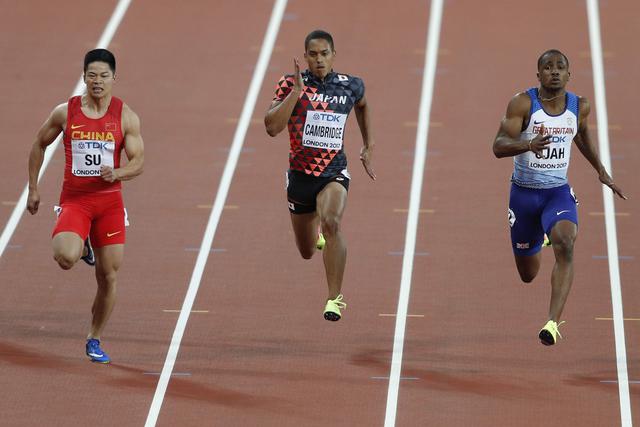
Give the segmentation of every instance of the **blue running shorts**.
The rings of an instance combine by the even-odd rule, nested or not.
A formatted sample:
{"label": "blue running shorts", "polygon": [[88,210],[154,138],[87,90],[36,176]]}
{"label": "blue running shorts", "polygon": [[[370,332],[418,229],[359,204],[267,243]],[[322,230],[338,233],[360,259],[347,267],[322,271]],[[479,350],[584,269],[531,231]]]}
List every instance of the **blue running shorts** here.
{"label": "blue running shorts", "polygon": [[577,209],[578,202],[572,188],[568,184],[558,187],[547,189],[534,189],[522,187],[512,183],[510,195],[508,217],[511,230],[512,247],[515,255],[524,256],[532,256],[541,250],[545,232],[549,237],[552,229],[557,222],[563,220],[569,220],[578,226]]}

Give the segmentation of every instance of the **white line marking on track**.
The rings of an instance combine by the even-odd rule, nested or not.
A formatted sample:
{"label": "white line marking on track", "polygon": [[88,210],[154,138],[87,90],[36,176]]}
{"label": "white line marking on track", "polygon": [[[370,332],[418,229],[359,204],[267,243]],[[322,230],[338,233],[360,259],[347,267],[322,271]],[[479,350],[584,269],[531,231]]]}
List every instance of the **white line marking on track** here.
{"label": "white line marking on track", "polygon": [[173,368],[175,364],[181,342],[191,310],[193,306],[210,250],[229,190],[234,172],[238,161],[259,93],[271,56],[285,9],[287,4],[287,0],[275,0],[272,12],[254,72],[245,100],[244,105],[214,202],[188,288],[176,325],[164,364],[149,411],[145,427],[155,426]]}
{"label": "white line marking on track", "polygon": [[[616,380],[602,380],[599,382],[604,383],[618,383],[618,381]],[[629,380],[628,382],[631,384],[640,384],[640,381],[634,380]]]}
{"label": "white line marking on track", "polygon": [[[608,254],[608,260],[612,301],[614,331],[617,361],[618,386],[620,405],[621,427],[632,427],[632,418],[630,400],[623,311],[619,265],[617,236],[613,193],[609,188],[602,185],[603,194]],[[599,150],[602,163],[612,176],[608,131],[608,123],[600,28],[599,7],[597,0],[586,0],[594,84]]]}
{"label": "white line marking on track", "polygon": [[[189,376],[193,375],[191,373],[181,372],[177,372],[170,374],[173,376]],[[161,375],[161,372],[144,372],[143,375]]]}
{"label": "white line marking on track", "polygon": [[[174,309],[163,309],[162,311],[166,313],[180,313],[181,311],[182,310]],[[205,313],[203,314],[209,313],[209,310],[191,310],[191,313]]]}
{"label": "white line marking on track", "polygon": [[[379,317],[396,317],[396,314],[394,313],[381,313],[380,312]],[[410,314],[405,315],[408,317],[413,317],[424,318],[425,316],[426,315]]]}
{"label": "white line marking on track", "polygon": [[[11,238],[17,227],[22,215],[26,209],[28,194],[28,183],[27,183],[0,237],[0,257],[2,256]],[[120,24],[132,0],[120,0],[117,5],[98,42],[95,48],[107,48]],[[38,179],[40,181],[62,138],[62,133],[46,150],[43,162]],[[84,86],[84,82],[81,75],[72,93],[72,96],[81,95]]]}
{"label": "white line marking on track", "polygon": [[[371,379],[382,380],[388,380],[389,378],[390,377],[381,376],[377,376],[375,377],[371,377]],[[417,377],[400,377],[400,380],[419,380],[419,378]]]}
{"label": "white line marking on track", "polygon": [[431,4],[423,78],[416,139],[416,145],[411,186],[402,271],[393,346],[393,350],[386,406],[385,427],[391,427],[395,425],[404,340],[416,240],[417,229],[424,171],[427,153],[427,141],[438,51],[443,4],[443,0],[432,0]]}

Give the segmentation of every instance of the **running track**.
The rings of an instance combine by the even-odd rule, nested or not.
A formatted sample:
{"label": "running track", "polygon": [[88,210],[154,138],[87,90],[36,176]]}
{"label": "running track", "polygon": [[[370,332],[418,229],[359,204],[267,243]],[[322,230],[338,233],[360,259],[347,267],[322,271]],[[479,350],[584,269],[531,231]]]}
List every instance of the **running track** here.
{"label": "running track", "polygon": [[[377,426],[385,423],[395,325],[398,303],[429,17],[430,3],[407,0],[400,5],[371,0],[363,10],[351,2],[324,1],[327,18],[310,14],[307,2],[288,1],[207,262],[157,420],[158,426],[321,426]],[[489,147],[510,96],[535,83],[535,59],[545,48],[556,47],[570,55],[572,76],[570,89],[595,101],[586,8],[584,1],[539,2],[523,15],[521,5],[500,0],[484,8],[473,2],[450,0],[444,3],[415,249],[395,422],[399,426],[607,426],[640,424],[640,310],[638,306],[639,240],[634,221],[640,211],[633,184],[640,153],[634,144],[640,130],[630,111],[632,95],[639,92],[640,57],[632,54],[632,41],[640,38],[640,11],[634,2],[601,1],[600,10],[613,174],[631,200],[615,203],[620,272],[625,318],[626,349],[631,418],[621,420],[613,325],[612,310],[601,187],[588,163],[575,150],[570,176],[581,202],[574,288],[565,311],[564,339],[556,348],[543,348],[535,337],[547,311],[551,254],[546,252],[541,277],[528,287],[518,283],[509,248],[505,214],[511,161],[494,159]],[[3,426],[50,425],[141,426],[147,420],[178,315],[183,302],[274,4],[269,0],[238,2],[149,2],[133,0],[110,46],[119,58],[116,91],[142,117],[146,151],[146,174],[124,186],[125,200],[131,215],[126,261],[120,273],[119,300],[103,340],[115,363],[106,367],[84,361],[83,342],[95,287],[91,270],[80,264],[70,272],[61,272],[51,260],[49,237],[62,174],[63,152],[57,151],[41,182],[41,213],[23,217],[0,260],[3,297],[0,301],[0,410]],[[292,56],[301,54],[303,37],[320,23],[335,35],[337,54],[335,69],[363,76],[373,111],[378,182],[370,182],[356,159],[360,143],[354,118],[349,125],[347,143],[353,179],[344,228],[350,249],[344,291],[350,306],[342,322],[330,324],[320,316],[325,290],[320,258],[304,263],[295,251],[283,194],[287,141],[283,134],[271,141],[260,123],[279,75],[290,70]],[[55,9],[37,0],[1,5],[0,82],[4,100],[0,105],[3,155],[0,159],[0,219],[3,229],[26,182],[26,159],[34,133],[54,105],[68,97],[79,74],[83,52],[94,47],[117,2],[108,0],[88,9],[80,0],[68,0]],[[595,107],[590,119],[595,139],[597,130]]]}

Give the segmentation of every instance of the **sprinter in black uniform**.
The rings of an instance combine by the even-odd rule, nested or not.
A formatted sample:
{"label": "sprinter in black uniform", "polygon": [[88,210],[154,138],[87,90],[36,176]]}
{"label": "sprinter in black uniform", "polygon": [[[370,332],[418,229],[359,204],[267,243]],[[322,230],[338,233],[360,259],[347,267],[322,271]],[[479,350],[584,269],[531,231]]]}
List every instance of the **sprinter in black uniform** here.
{"label": "sprinter in black uniform", "polygon": [[368,175],[375,181],[376,176],[372,169],[371,161],[374,144],[370,129],[369,108],[364,95],[364,83],[360,78],[334,72],[332,66],[336,54],[332,37],[328,32],[317,30],[306,36],[304,57],[308,64],[308,69],[301,73],[298,61],[294,59],[294,74],[283,76],[279,81],[273,101],[265,116],[266,133],[274,137],[288,126],[290,140],[289,169],[287,173],[287,194],[291,219],[298,249],[304,259],[310,259],[317,248],[324,249],[323,254],[329,293],[324,313],[325,320],[338,321],[341,316],[340,309],[346,307],[341,291],[343,275],[346,262],[346,247],[340,228],[340,223],[346,204],[350,176],[347,170],[347,160],[343,149],[345,125],[350,111],[354,108],[363,140],[360,159]]}

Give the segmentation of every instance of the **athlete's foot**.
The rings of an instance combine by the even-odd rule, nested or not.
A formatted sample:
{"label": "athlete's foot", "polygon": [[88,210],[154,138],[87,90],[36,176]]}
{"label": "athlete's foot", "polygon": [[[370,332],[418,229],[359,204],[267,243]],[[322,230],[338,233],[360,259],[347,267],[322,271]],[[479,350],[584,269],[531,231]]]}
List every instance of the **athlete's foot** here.
{"label": "athlete's foot", "polygon": [[81,258],[84,262],[91,266],[95,266],[95,256],[90,242],[89,237],[87,237],[84,242],[83,256]]}
{"label": "athlete's foot", "polygon": [[554,345],[557,341],[557,337],[563,338],[558,329],[560,325],[564,323],[564,321],[557,323],[553,320],[549,320],[539,332],[539,338],[542,344],[549,346]]}
{"label": "athlete's foot", "polygon": [[340,320],[341,316],[341,309],[346,309],[347,305],[343,300],[343,295],[339,294],[335,299],[328,299],[325,307],[324,314],[324,319],[331,321],[336,321]]}
{"label": "athlete's foot", "polygon": [[316,248],[321,251],[324,249],[326,242],[324,237],[322,233],[319,230],[318,235],[318,237],[316,243]]}
{"label": "athlete's foot", "polygon": [[86,346],[86,353],[92,362],[106,364],[110,363],[110,359],[108,355],[100,348],[100,341],[97,339],[91,338],[87,339]]}

